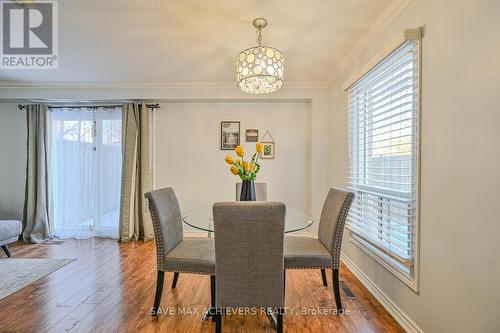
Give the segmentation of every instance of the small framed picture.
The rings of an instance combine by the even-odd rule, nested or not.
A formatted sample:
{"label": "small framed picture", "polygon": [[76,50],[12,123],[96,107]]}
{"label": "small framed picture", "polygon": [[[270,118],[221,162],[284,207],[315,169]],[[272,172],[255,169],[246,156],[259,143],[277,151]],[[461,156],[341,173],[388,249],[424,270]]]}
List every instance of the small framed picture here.
{"label": "small framed picture", "polygon": [[236,121],[222,121],[221,126],[220,149],[223,150],[232,150],[237,147],[240,143],[240,122]]}
{"label": "small framed picture", "polygon": [[275,155],[275,143],[273,142],[261,142],[263,146],[263,148],[262,152],[260,156],[261,159],[274,159]]}
{"label": "small framed picture", "polygon": [[259,133],[258,129],[246,129],[246,142],[258,142],[258,133]]}

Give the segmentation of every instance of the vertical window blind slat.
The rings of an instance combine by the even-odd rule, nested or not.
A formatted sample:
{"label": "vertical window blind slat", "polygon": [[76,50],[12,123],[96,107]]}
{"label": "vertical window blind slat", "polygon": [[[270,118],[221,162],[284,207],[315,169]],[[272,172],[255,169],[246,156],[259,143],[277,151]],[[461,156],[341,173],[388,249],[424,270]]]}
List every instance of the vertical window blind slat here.
{"label": "vertical window blind slat", "polygon": [[348,226],[351,231],[378,248],[383,248],[385,253],[389,253],[411,266],[415,249],[416,213],[417,146],[417,122],[418,62],[418,41],[407,41],[399,47],[349,88],[348,96],[349,100],[349,151],[350,165],[348,177],[349,188],[357,194],[348,218]]}

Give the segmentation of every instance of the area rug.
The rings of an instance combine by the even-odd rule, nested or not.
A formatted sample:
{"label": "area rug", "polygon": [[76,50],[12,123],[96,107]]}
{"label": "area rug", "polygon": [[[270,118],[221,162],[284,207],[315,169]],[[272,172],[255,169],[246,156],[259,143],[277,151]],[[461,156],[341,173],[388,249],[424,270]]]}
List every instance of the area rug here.
{"label": "area rug", "polygon": [[22,288],[59,269],[75,260],[76,259],[10,259],[0,259],[0,300],[6,297]]}

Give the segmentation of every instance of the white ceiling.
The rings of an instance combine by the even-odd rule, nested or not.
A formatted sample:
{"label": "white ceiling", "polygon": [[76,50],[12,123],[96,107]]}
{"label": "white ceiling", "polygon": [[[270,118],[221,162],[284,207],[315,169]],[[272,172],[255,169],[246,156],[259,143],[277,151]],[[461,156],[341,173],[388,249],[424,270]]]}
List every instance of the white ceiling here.
{"label": "white ceiling", "polygon": [[256,17],[266,17],[270,23],[264,31],[264,43],[282,50],[285,56],[285,82],[324,82],[358,41],[369,32],[372,26],[396,0],[213,0],[209,1],[163,0],[140,1],[136,0],[59,0],[59,70],[1,70],[0,81],[62,81],[85,82],[139,82],[177,84],[188,83],[231,82],[235,80],[234,66],[236,53],[241,50],[255,45],[255,32],[251,21]]}

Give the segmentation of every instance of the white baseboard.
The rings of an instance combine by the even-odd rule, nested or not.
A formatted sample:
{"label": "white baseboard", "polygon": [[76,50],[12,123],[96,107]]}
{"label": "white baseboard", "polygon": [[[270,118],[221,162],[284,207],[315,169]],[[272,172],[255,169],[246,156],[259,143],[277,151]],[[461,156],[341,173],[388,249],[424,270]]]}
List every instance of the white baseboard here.
{"label": "white baseboard", "polygon": [[395,319],[403,328],[407,332],[412,332],[423,333],[423,330],[403,311],[381,290],[378,287],[368,276],[364,273],[346,256],[342,252],[341,257],[342,261],[346,266],[361,282],[368,290],[381,304]]}

